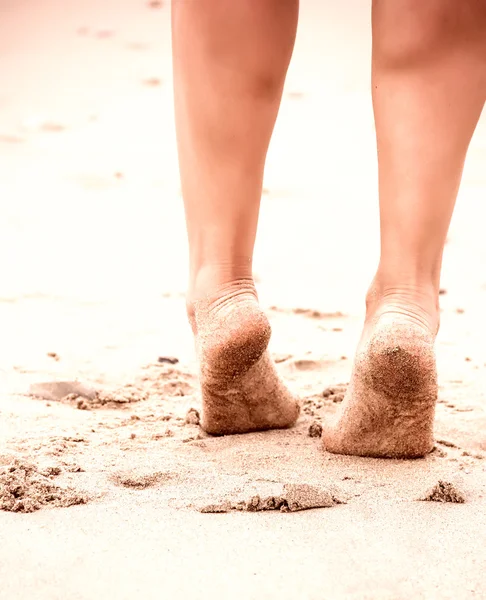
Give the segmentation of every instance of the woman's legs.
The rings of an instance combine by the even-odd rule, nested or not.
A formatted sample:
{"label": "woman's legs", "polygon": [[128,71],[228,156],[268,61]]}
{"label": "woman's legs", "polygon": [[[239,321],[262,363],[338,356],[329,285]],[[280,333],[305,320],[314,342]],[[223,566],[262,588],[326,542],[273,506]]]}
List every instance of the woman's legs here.
{"label": "woman's legs", "polygon": [[266,350],[270,335],[269,323],[259,309],[252,274],[252,261],[266,155],[279,108],[284,83],[294,44],[298,15],[298,0],[172,0],[175,106],[180,168],[190,250],[190,274],[187,306],[190,320],[196,339],[201,369],[200,375],[203,398],[203,428],[212,433],[231,433],[293,425],[298,415],[298,407],[277,377]]}
{"label": "woman's legs", "polygon": [[325,433],[324,444],[331,451],[354,454],[385,456],[421,456],[433,446],[432,430],[437,388],[433,342],[439,326],[438,292],[443,249],[461,177],[467,150],[486,98],[486,3],[480,0],[373,0],[373,95],[378,151],[381,231],[381,255],[378,270],[367,297],[367,316],[363,336],[358,349],[351,384],[336,427]]}

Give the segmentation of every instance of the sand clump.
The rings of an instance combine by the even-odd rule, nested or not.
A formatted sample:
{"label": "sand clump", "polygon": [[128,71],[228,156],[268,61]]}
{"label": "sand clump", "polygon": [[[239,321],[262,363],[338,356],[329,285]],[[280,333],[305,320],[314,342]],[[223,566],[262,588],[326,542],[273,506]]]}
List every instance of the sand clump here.
{"label": "sand clump", "polygon": [[322,397],[331,402],[335,403],[339,403],[343,401],[348,384],[338,384],[335,386],[326,388],[322,393]]}
{"label": "sand clump", "polygon": [[309,427],[308,432],[309,437],[321,437],[323,429],[321,424],[317,422],[313,422]]}
{"label": "sand clump", "polygon": [[54,484],[53,479],[61,473],[60,467],[50,467],[41,470],[33,464],[23,462],[19,460],[14,460],[10,464],[0,467],[0,510],[12,512],[29,513],[34,512],[46,506],[65,507],[87,503],[89,497],[85,494],[81,494],[70,488],[62,488]]}
{"label": "sand clump", "polygon": [[103,406],[116,405],[120,405],[136,403],[147,400],[149,396],[148,393],[136,386],[128,385],[116,390],[110,391],[99,391],[96,396],[95,403]]}
{"label": "sand clump", "polygon": [[329,405],[329,403],[341,403],[344,398],[348,384],[336,384],[335,386],[326,388],[322,393],[315,394],[305,397],[302,401],[302,412],[306,415],[318,419],[321,417],[320,412],[325,411]]}
{"label": "sand clump", "polygon": [[144,402],[154,397],[164,398],[190,395],[195,393],[195,376],[173,366],[178,359],[171,357],[159,357],[159,363],[148,365],[143,369],[143,373],[132,382],[114,388],[101,386],[74,380],[40,382],[31,384],[28,391],[29,396],[51,402],[58,402],[70,405],[81,410],[89,410],[103,408],[127,408],[134,404]]}
{"label": "sand clump", "polygon": [[198,510],[202,513],[226,513],[234,511],[247,512],[277,511],[284,512],[294,512],[316,508],[325,508],[332,507],[338,504],[342,504],[345,502],[340,499],[330,490],[307,484],[294,484],[288,483],[283,485],[282,494],[263,497],[257,494],[245,499],[232,500],[228,499],[218,503],[213,503],[201,506]]}
{"label": "sand clump", "polygon": [[197,425],[201,424],[200,423],[200,416],[199,411],[193,408],[190,408],[186,414],[185,421],[186,424]]}
{"label": "sand clump", "polygon": [[448,503],[458,503],[462,504],[466,502],[466,497],[463,491],[455,484],[442,480],[440,480],[422,497],[418,499],[422,501],[426,501]]}

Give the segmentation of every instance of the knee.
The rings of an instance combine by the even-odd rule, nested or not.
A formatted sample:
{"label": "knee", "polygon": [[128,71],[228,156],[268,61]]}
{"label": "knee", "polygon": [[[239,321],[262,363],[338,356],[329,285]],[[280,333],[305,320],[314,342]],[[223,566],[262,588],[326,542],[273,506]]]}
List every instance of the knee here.
{"label": "knee", "polygon": [[484,32],[484,3],[474,3],[469,0],[415,0],[373,0],[373,57],[380,65],[394,68],[405,67],[426,63],[439,57],[445,52],[460,44],[461,40],[470,39],[476,30]]}

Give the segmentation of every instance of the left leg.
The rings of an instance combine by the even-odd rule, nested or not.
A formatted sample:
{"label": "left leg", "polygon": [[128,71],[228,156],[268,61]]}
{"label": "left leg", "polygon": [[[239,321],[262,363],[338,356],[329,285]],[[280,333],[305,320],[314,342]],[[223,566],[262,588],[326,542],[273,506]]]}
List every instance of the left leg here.
{"label": "left leg", "polygon": [[433,448],[433,426],[437,389],[434,342],[439,325],[438,292],[443,249],[456,198],[468,146],[486,99],[486,3],[481,0],[373,0],[373,97],[378,149],[381,238],[380,264],[368,295],[365,327],[357,352],[352,378],[337,425],[324,433],[324,446],[331,452],[360,455],[392,457],[415,457],[424,455]]}
{"label": "left leg", "polygon": [[268,351],[270,324],[259,306],[252,274],[253,247],[256,235],[265,160],[278,111],[296,34],[299,3],[295,0],[173,0],[172,7],[175,112],[181,176],[189,244],[190,270],[187,303],[188,316],[195,336],[202,396],[202,427],[210,434],[228,434],[293,426],[298,417],[299,406],[278,375]]}

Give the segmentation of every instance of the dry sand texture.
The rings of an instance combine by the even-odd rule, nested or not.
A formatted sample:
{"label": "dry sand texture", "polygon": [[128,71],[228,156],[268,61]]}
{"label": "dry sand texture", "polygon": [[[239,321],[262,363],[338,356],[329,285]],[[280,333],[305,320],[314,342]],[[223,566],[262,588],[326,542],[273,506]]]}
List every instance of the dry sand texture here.
{"label": "dry sand texture", "polygon": [[486,298],[485,247],[481,215],[486,184],[486,126],[483,119],[474,138],[445,255],[442,302],[442,326],[437,345],[440,379],[435,451],[423,461],[386,461],[335,456],[320,451],[320,425],[335,413],[346,387],[363,314],[363,299],[377,256],[376,164],[369,93],[369,5],[365,2],[340,3],[303,1],[300,31],[279,120],[270,152],[255,265],[259,294],[273,326],[272,354],[285,381],[302,398],[303,414],[294,430],[212,438],[198,429],[199,404],[192,340],[183,309],[187,251],[175,152],[171,89],[169,7],[167,2],[124,1],[1,0],[0,5],[0,261],[1,388],[0,411],[0,596],[7,599],[192,598],[319,599],[486,598],[486,369],[484,305]]}

